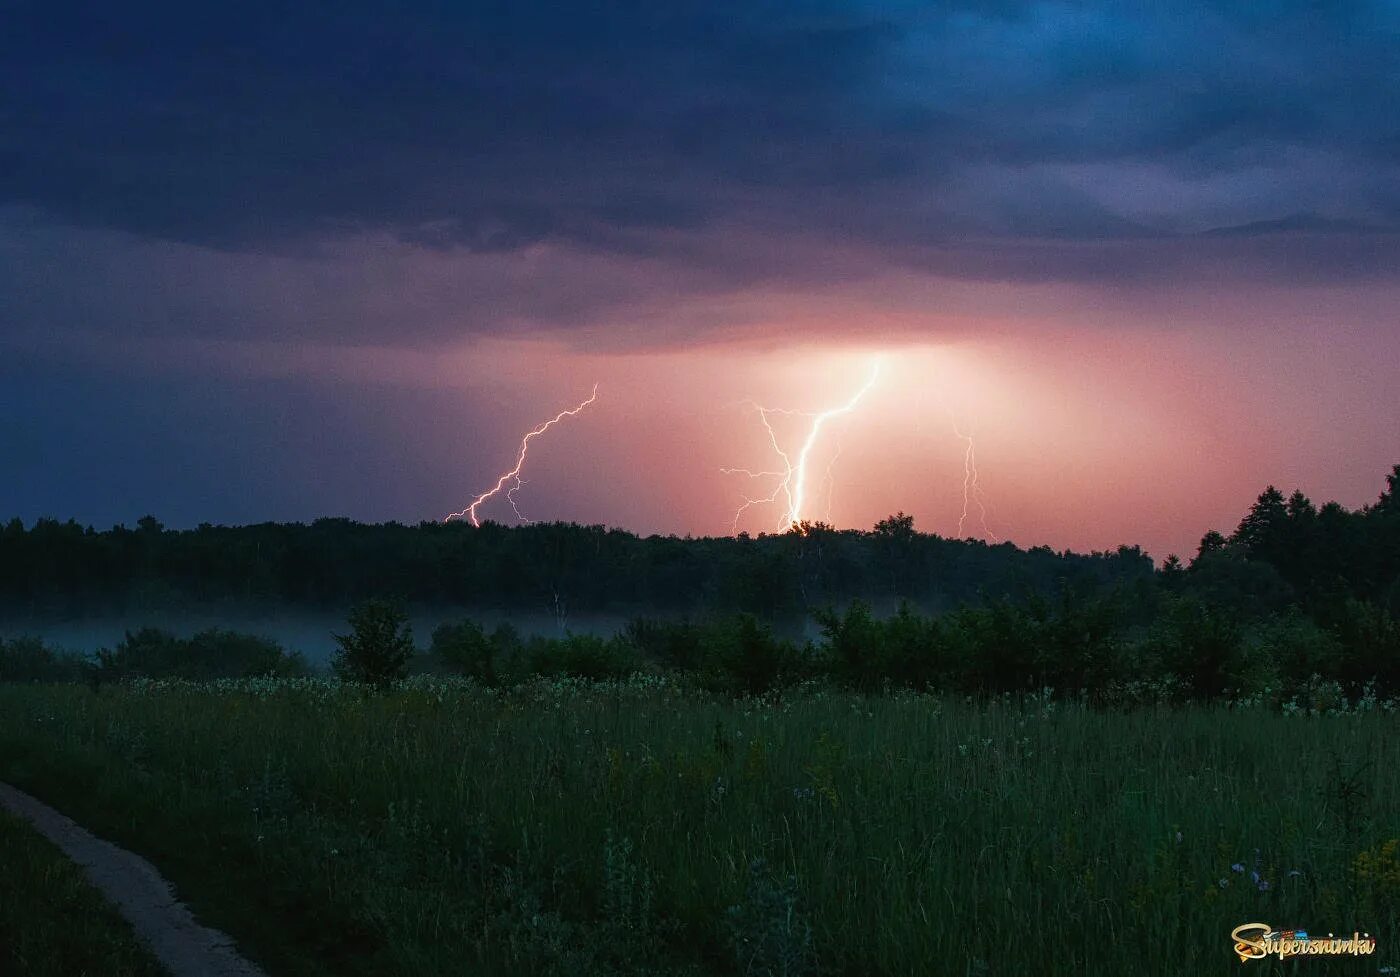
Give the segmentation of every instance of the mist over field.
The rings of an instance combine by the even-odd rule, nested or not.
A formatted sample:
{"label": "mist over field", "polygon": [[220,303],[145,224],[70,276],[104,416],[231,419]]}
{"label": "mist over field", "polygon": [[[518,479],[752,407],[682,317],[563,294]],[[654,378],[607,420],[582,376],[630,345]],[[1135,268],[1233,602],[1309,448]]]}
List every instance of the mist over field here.
{"label": "mist over field", "polygon": [[[151,626],[185,638],[209,629],[229,630],[270,639],[290,652],[299,652],[312,667],[326,668],[336,648],[333,634],[345,632],[349,608],[314,610],[269,604],[231,607],[215,605],[199,608],[136,610],[85,617],[8,615],[0,617],[0,638],[37,637],[50,647],[89,656],[101,649],[115,647],[127,632]],[[556,619],[553,615],[459,607],[419,608],[410,609],[409,621],[418,651],[426,651],[435,627],[469,618],[489,629],[508,622],[525,638],[534,636],[557,637],[566,632],[610,637],[626,623],[626,617],[614,614],[581,613]]]}

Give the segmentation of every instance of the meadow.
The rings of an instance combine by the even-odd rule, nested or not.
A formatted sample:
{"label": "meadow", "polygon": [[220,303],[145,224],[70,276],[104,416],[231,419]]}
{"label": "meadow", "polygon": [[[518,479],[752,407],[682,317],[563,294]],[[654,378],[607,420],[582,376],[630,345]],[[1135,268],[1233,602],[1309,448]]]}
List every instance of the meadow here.
{"label": "meadow", "polygon": [[1043,694],[975,698],[907,692],[867,695],[812,684],[758,697],[721,696],[661,675],[600,682],[536,679],[498,690],[456,678],[419,675],[380,691],[320,678],[0,685],[0,778],[35,794],[101,835],[151,858],[207,923],[226,930],[273,974],[733,974],[1235,974],[1229,931],[1246,921],[1377,937],[1374,957],[1249,963],[1256,972],[1383,973],[1400,961],[1400,712],[1374,697],[1326,708],[1271,708],[1258,701],[1105,709]]}

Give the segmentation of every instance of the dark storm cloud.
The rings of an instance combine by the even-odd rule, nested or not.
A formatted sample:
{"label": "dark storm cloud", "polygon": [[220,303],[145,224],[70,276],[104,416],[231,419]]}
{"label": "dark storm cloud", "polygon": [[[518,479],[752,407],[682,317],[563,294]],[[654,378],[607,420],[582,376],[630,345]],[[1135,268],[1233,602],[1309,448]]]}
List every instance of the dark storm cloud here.
{"label": "dark storm cloud", "polygon": [[417,4],[410,14],[393,5],[240,4],[215,11],[199,6],[35,6],[7,31],[5,57],[11,101],[4,138],[5,194],[68,219],[192,241],[249,247],[288,233],[381,227],[482,249],[512,248],[549,235],[588,236],[599,226],[687,225],[704,218],[698,196],[725,183],[759,185],[799,175],[824,130],[842,125],[838,101],[870,78],[886,27],[824,18],[771,22],[760,8],[743,5],[610,4],[598,10],[559,11],[552,5]]}
{"label": "dark storm cloud", "polygon": [[[1325,280],[1391,275],[1398,254],[1400,19],[1395,3],[1030,4],[648,3],[573,4],[425,2],[403,5],[350,1],[334,4],[18,3],[0,18],[0,202],[60,224],[236,253],[302,255],[329,241],[387,234],[412,250],[480,256],[484,266],[539,243],[656,263],[652,280],[588,285],[585,272],[556,279],[553,293],[479,303],[483,322],[584,318],[616,301],[859,273],[839,256],[813,262],[818,243],[938,274],[982,280],[1131,282],[1198,271]],[[61,275],[75,293],[111,294],[123,281],[65,264],[24,237],[27,269],[0,275],[0,284],[24,285],[33,322],[71,298],[43,296],[43,281]],[[174,256],[169,267],[200,264],[196,287],[166,280],[172,309],[137,309],[133,317],[208,320],[208,292],[243,291],[238,265]],[[317,316],[344,321],[355,314],[317,296],[344,271],[308,288]],[[280,307],[296,309],[297,281],[262,283]],[[240,307],[227,317],[250,323],[279,319]],[[489,270],[479,289],[494,294]]]}

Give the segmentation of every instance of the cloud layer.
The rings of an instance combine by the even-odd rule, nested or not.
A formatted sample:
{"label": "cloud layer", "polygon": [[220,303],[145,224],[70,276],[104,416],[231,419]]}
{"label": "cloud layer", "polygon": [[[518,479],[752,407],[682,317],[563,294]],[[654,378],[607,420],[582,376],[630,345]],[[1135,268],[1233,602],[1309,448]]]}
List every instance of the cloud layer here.
{"label": "cloud layer", "polygon": [[[306,309],[306,316],[236,311],[237,331],[357,336],[376,331],[373,286],[443,273],[460,282],[471,313],[405,309],[395,328],[407,336],[576,326],[616,319],[627,325],[678,299],[837,285],[891,267],[943,279],[1155,287],[1197,276],[1332,283],[1392,277],[1399,264],[1400,188],[1400,9],[1391,3],[1185,4],[859,3],[415,4],[409,7],[352,0],[331,7],[255,2],[214,10],[182,4],[20,3],[0,37],[4,125],[0,127],[0,203],[10,207],[0,241],[25,259],[4,284],[33,299],[20,324],[42,325],[48,305],[124,306],[120,285],[91,270],[112,260],[171,289],[170,309],[135,309],[127,327],[225,330],[217,316],[176,314],[216,292],[267,288],[264,305]],[[296,273],[250,271],[250,253],[303,261]],[[707,323],[683,316],[673,332],[704,332]]]}
{"label": "cloud layer", "polygon": [[955,523],[962,458],[940,406],[912,408],[910,398],[944,396],[978,428],[978,458],[1009,535],[1019,542],[1189,550],[1205,526],[1225,526],[1268,480],[1361,504],[1393,461],[1400,363],[1400,6],[1393,2],[828,2],[489,2],[177,4],[11,1],[0,16],[0,409],[23,423],[0,428],[0,512],[128,522],[151,510],[173,523],[317,516],[435,518],[493,479],[544,405],[604,382],[599,410],[541,453],[530,490],[532,513],[680,532],[727,532],[735,490],[717,468],[764,461],[750,419],[721,406],[750,396],[807,408],[845,391],[852,358],[882,348],[906,371],[843,454],[834,518],[862,526],[899,507],[942,532]]}

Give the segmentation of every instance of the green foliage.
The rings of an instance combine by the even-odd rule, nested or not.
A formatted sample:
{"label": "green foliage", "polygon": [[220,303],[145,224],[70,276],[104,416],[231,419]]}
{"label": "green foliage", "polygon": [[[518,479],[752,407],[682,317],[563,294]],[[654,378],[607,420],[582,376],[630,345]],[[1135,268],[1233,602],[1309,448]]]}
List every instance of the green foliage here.
{"label": "green foliage", "polygon": [[885,653],[882,629],[874,619],[867,604],[858,600],[852,602],[843,616],[831,610],[817,612],[814,616],[820,625],[826,641],[826,650],[835,674],[854,687],[875,688],[884,676]]}
{"label": "green foliage", "polygon": [[1271,667],[1277,674],[1281,692],[1292,693],[1303,689],[1314,676],[1332,678],[1339,677],[1344,654],[1343,648],[1334,635],[1297,611],[1292,611],[1283,615],[1266,619],[1257,624],[1252,637],[1252,654],[1261,667]]}
{"label": "green foliage", "polygon": [[569,634],[559,639],[533,638],[526,645],[526,654],[531,668],[535,673],[546,676],[565,676],[587,679],[623,678],[640,667],[641,661],[630,642],[618,637],[606,638],[588,634]]}
{"label": "green foliage", "polygon": [[979,606],[964,607],[950,615],[949,628],[960,635],[964,649],[962,657],[963,667],[957,683],[969,691],[987,692],[1028,691],[1042,687],[1039,672],[1041,661],[1038,638],[1038,623],[1027,610],[1006,600],[994,600]]}
{"label": "green foliage", "polygon": [[1179,677],[1195,697],[1209,701],[1222,697],[1228,691],[1254,691],[1249,672],[1250,659],[1240,624],[1223,610],[1195,599],[1183,598],[1170,603],[1154,627],[1147,643],[1148,654],[1157,664],[1160,671]]}
{"label": "green foliage", "polygon": [[[325,679],[136,683],[93,691],[82,685],[0,685],[0,778],[28,789],[100,835],[154,859],[200,916],[231,933],[271,974],[442,977],[465,973],[608,977],[692,974],[1125,974],[1164,977],[1235,969],[1227,933],[1244,919],[1294,920],[1367,930],[1380,941],[1376,966],[1392,966],[1399,937],[1394,811],[1400,810],[1400,748],[1393,705],[1337,706],[1328,716],[1292,715],[1243,703],[1120,712],[1039,696],[875,695],[804,686],[777,696],[735,699],[651,675],[593,685],[564,679],[492,689],[452,678],[416,676],[375,697]],[[1102,918],[1108,906],[1121,933],[1161,933],[1173,951],[1157,955],[1072,921]],[[43,890],[21,875],[24,900]]]}
{"label": "green foliage", "polygon": [[430,652],[460,672],[488,685],[494,685],[497,681],[497,661],[500,654],[500,645],[483,631],[480,625],[468,619],[457,623],[446,623],[439,626],[433,631]]}
{"label": "green foliage", "polygon": [[218,629],[204,630],[187,639],[161,629],[147,627],[127,632],[114,649],[101,649],[97,654],[98,664],[95,676],[100,681],[117,681],[135,678],[157,678],[170,677],[200,680],[269,676],[286,677],[307,674],[305,662],[299,655],[285,652],[275,641],[258,636]]}
{"label": "green foliage", "polygon": [[625,628],[623,636],[642,656],[661,667],[695,673],[710,689],[741,694],[758,694],[799,681],[812,673],[810,650],[775,635],[770,627],[750,613],[715,617],[704,623],[634,619]]}
{"label": "green foliage", "polygon": [[340,648],[331,662],[335,673],[344,680],[384,687],[408,674],[408,663],[414,652],[412,633],[404,610],[394,602],[381,599],[371,599],[356,605],[349,614],[350,633],[333,635]]}
{"label": "green foliage", "polygon": [[1371,602],[1348,599],[1333,619],[1333,630],[1342,648],[1341,661],[1337,670],[1341,679],[1355,683],[1374,681],[1386,693],[1400,688],[1400,622],[1384,607]]}
{"label": "green foliage", "polygon": [[634,612],[638,607],[665,613],[700,615],[747,612],[768,616],[789,615],[859,597],[872,601],[892,595],[943,606],[971,600],[980,592],[1003,595],[1028,588],[1052,590],[1066,577],[1110,585],[1152,576],[1147,558],[1111,553],[1085,555],[945,539],[915,530],[909,517],[896,514],[871,533],[811,525],[806,532],[726,538],[644,537],[600,526],[548,523],[508,527],[491,523],[360,524],[346,519],[319,519],[315,522],[171,530],[150,519],[135,529],[119,526],[105,531],[44,518],[27,527],[17,519],[0,527],[0,602],[55,613],[87,611],[97,604],[116,611],[143,610],[162,601],[258,600],[314,607],[342,606],[380,595],[387,588],[418,605],[487,606],[504,611]]}
{"label": "green foliage", "polygon": [[165,971],[131,931],[127,924],[85,878],[82,869],[23,822],[0,809],[0,846],[4,867],[0,879],[0,973],[36,977],[79,977],[85,975],[108,977],[165,977]]}
{"label": "green foliage", "polygon": [[1030,607],[1031,628],[1039,655],[1037,673],[1041,687],[1094,692],[1105,688],[1111,680],[1125,678],[1136,671],[1135,664],[1128,661],[1124,635],[1125,614],[1113,596],[1075,594],[1066,588],[1053,606],[1039,597],[1033,600]]}
{"label": "green foliage", "polygon": [[48,647],[40,639],[31,637],[19,637],[8,640],[0,637],[0,682],[65,682],[82,680],[90,670],[87,662],[75,655],[65,654]]}
{"label": "green foliage", "polygon": [[749,864],[749,878],[744,901],[727,909],[726,918],[737,971],[745,977],[802,977],[818,973],[812,927],[800,909],[796,878],[776,879],[762,858],[756,858]]}
{"label": "green foliage", "polygon": [[806,656],[791,642],[775,636],[770,628],[750,614],[742,614],[716,622],[706,630],[704,639],[709,650],[702,670],[711,687],[739,693],[758,694],[798,680],[805,674]]}
{"label": "green foliage", "polygon": [[629,620],[623,632],[624,637],[646,657],[665,667],[686,670],[700,668],[704,663],[706,651],[705,630],[687,620],[669,621],[640,617]]}

